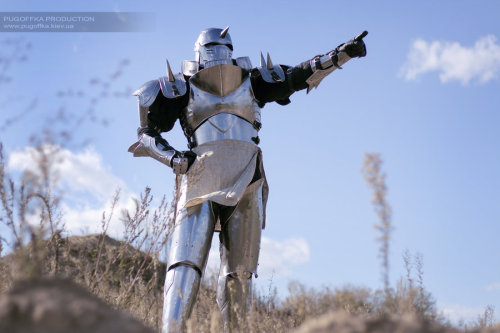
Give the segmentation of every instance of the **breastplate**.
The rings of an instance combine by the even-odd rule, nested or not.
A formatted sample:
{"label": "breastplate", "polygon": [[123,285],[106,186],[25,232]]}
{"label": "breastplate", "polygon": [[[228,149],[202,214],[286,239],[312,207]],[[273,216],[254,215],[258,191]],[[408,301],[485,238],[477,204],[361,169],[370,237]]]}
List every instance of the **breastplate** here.
{"label": "breastplate", "polygon": [[[201,144],[199,140],[210,137],[212,141],[225,138],[248,141],[252,137],[257,136],[257,132],[260,128],[260,110],[253,95],[249,73],[241,67],[223,64],[207,68],[198,72],[189,79],[190,93],[188,105],[181,114],[181,122],[185,132],[192,145]],[[237,138],[241,133],[245,133],[244,138]],[[216,117],[220,114],[227,114]],[[240,126],[243,130],[238,130]],[[212,121],[207,121],[212,118]]]}

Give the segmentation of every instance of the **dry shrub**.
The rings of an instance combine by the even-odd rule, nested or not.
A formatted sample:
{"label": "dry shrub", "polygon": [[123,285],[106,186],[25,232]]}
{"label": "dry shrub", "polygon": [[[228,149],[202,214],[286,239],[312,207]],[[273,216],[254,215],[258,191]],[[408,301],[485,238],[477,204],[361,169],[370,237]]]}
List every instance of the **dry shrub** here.
{"label": "dry shrub", "polygon": [[14,281],[46,276],[59,277],[70,277],[115,308],[124,309],[152,327],[158,327],[160,323],[162,304],[162,292],[165,266],[158,258],[167,238],[172,216],[172,206],[164,198],[156,207],[152,207],[153,198],[148,187],[140,199],[135,199],[135,209],[131,212],[123,211],[121,218],[125,226],[125,233],[121,241],[113,240],[106,234],[119,198],[119,190],[114,196],[109,213],[104,213],[101,222],[101,233],[96,235],[67,237],[60,208],[61,198],[55,165],[60,162],[58,158],[58,145],[46,142],[34,145],[31,151],[36,165],[22,173],[18,178],[8,174],[1,144],[0,145],[0,193],[1,207],[0,222],[5,232],[0,240],[3,249],[5,244],[12,253],[0,259],[0,291],[5,291],[11,287]]}
{"label": "dry shrub", "polygon": [[[35,147],[37,166],[34,171],[25,172],[17,184],[7,172],[0,144],[0,190],[1,210],[0,221],[11,236],[0,238],[0,251],[6,246],[14,252],[0,259],[0,292],[7,290],[15,280],[44,276],[69,277],[115,308],[128,312],[156,331],[161,327],[162,297],[166,266],[159,258],[172,226],[174,204],[162,199],[156,206],[149,188],[137,199],[133,210],[120,212],[125,228],[125,233],[120,241],[108,237],[108,229],[115,212],[120,193],[116,191],[109,212],[104,212],[101,221],[101,234],[65,237],[63,218],[60,213],[61,196],[57,186],[57,175],[53,174],[57,145],[40,144]],[[402,255],[407,272],[406,276],[401,278],[394,289],[389,286],[389,245],[392,226],[390,210],[386,197],[385,176],[381,172],[379,155],[368,156],[365,171],[368,182],[374,190],[374,205],[381,222],[376,227],[381,234],[379,238],[382,263],[383,289],[375,291],[350,285],[340,288],[315,290],[297,282],[290,283],[288,296],[281,302],[271,287],[267,296],[252,292],[249,311],[243,318],[239,318],[240,332],[289,332],[314,319],[323,314],[337,323],[335,327],[348,327],[350,332],[382,332],[416,327],[422,332],[428,328],[447,329],[444,320],[438,315],[433,298],[425,289],[423,283],[423,257],[419,253],[412,255],[408,250]],[[215,300],[217,276],[213,273],[203,281],[193,313],[187,325],[187,332],[222,332],[221,320]],[[467,331],[478,328],[493,328],[494,308],[490,305],[476,322],[463,326]],[[308,323],[300,332],[315,332]],[[416,318],[408,321],[403,318]]]}

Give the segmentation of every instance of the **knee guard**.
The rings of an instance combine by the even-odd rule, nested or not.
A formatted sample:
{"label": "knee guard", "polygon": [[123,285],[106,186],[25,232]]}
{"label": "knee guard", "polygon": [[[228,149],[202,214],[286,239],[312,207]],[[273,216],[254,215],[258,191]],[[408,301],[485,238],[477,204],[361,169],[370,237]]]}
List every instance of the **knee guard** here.
{"label": "knee guard", "polygon": [[199,205],[183,209],[178,212],[175,224],[167,246],[167,270],[164,291],[164,305],[162,321],[162,333],[182,332],[194,306],[198,292],[203,272],[206,264],[215,226],[215,219],[209,202],[205,202]]}

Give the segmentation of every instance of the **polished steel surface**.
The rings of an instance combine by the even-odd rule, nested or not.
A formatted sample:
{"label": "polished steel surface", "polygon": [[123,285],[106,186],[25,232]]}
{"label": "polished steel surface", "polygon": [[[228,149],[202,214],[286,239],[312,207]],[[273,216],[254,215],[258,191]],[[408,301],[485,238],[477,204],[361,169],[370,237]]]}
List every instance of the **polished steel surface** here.
{"label": "polished steel surface", "polygon": [[231,61],[232,53],[233,48],[230,35],[228,33],[228,27],[224,29],[210,28],[201,32],[195,44],[194,50],[196,56],[196,60],[201,66],[206,68],[223,63],[230,63],[227,61]]}
{"label": "polished steel surface", "polygon": [[228,59],[218,59],[204,62],[203,64],[203,68],[207,68],[212,67],[218,65],[223,65],[221,64],[227,65],[231,65],[233,64],[233,60],[230,58],[226,58]]}
{"label": "polished steel surface", "polygon": [[176,153],[176,150],[167,150],[168,148],[163,146],[161,143],[156,143],[156,139],[146,134],[142,134],[138,141],[129,147],[128,151],[133,153],[135,157],[140,157],[147,156],[151,157],[160,162],[170,167],[172,166],[172,160]]}
{"label": "polished steel surface", "polygon": [[169,268],[180,263],[191,265],[195,267],[201,272],[203,272],[206,262],[211,244],[216,222],[211,208],[211,204],[208,200],[201,204],[183,209],[177,212],[175,224],[167,245],[168,250],[167,257],[167,267]]}
{"label": "polished steel surface", "polygon": [[172,165],[173,172],[178,175],[180,175],[185,174],[188,170],[189,166],[189,162],[187,158],[183,157],[176,157],[174,158],[173,158],[171,163]]}
{"label": "polished steel surface", "polygon": [[241,325],[240,324],[241,320],[245,320],[247,312],[250,306],[250,302],[249,301],[252,295],[252,278],[247,276],[238,277],[226,276],[220,275],[218,279],[217,296],[216,300],[221,313],[224,331],[225,333],[234,332],[240,332]]}
{"label": "polished steel surface", "polygon": [[253,67],[251,61],[249,57],[239,57],[235,59],[237,65],[242,68],[248,71],[250,71]]}
{"label": "polished steel surface", "polygon": [[[326,54],[319,57],[314,58],[310,61],[311,69],[314,73],[317,70],[326,69],[334,65],[332,59],[331,55]],[[317,64],[316,60],[318,60],[319,64],[319,68],[317,68]]]}
{"label": "polished steel surface", "polygon": [[200,284],[201,278],[200,274],[194,267],[183,265],[179,265],[168,270],[166,274],[164,289],[164,301],[162,321],[162,333],[176,333],[184,332],[185,324],[191,313],[196,299]]}
{"label": "polished steel surface", "polygon": [[140,106],[144,107],[148,107],[153,103],[156,98],[157,95],[160,90],[160,85],[158,80],[152,80],[147,82],[133,93],[133,95],[138,97],[139,103]]}
{"label": "polished steel surface", "polygon": [[193,75],[197,73],[199,70],[199,63],[196,61],[184,60],[182,64],[182,71],[183,75],[188,76],[188,77]]}
{"label": "polished steel surface", "polygon": [[[260,110],[253,95],[249,78],[240,76],[243,73],[240,67],[228,65],[218,65],[201,71],[189,80],[191,89],[188,106],[184,109],[181,115],[182,124],[186,127],[187,132],[193,133],[195,129],[208,119],[217,114],[222,113],[228,113],[236,115],[244,119],[253,125],[256,122],[260,123]],[[230,67],[229,72],[233,73],[233,77],[222,79],[221,77],[217,78],[217,74],[227,73],[224,68],[216,69],[219,67]],[[205,71],[211,71],[212,76],[207,75],[208,82],[200,80],[199,74]],[[218,95],[213,94],[218,91]]]}
{"label": "polished steel surface", "polygon": [[[321,81],[335,70],[338,68],[342,68],[341,66],[351,59],[346,52],[339,52],[335,54],[332,53],[324,55],[319,58],[321,69],[316,67],[316,58],[313,58],[310,62],[313,73],[306,81],[308,84],[307,93],[313,88],[317,88]],[[335,59],[331,59],[333,55]]]}
{"label": "polished steel surface", "polygon": [[[225,276],[246,273],[257,275],[257,266],[260,247],[260,240],[264,216],[262,188],[265,180],[261,179],[249,185],[242,198],[239,202],[226,223],[222,222],[222,229],[220,233],[221,249],[221,267],[220,274]],[[225,221],[222,217],[220,221]]]}
{"label": "polished steel surface", "polygon": [[200,47],[209,44],[218,44],[231,46],[232,50],[232,42],[229,33],[226,33],[222,39],[221,34],[224,29],[214,28],[208,28],[210,29],[203,30],[196,41],[194,50],[195,52],[199,51]]}
{"label": "polished steel surface", "polygon": [[220,113],[211,117],[197,128],[193,134],[192,139],[196,145],[200,145],[209,142],[228,139],[244,141],[255,144],[258,133],[257,129],[247,121],[233,114],[225,113]]}
{"label": "polished steel surface", "polygon": [[264,180],[260,179],[250,185],[236,207],[228,217],[221,216],[222,228],[220,235],[221,268],[220,268],[217,291],[217,302],[221,312],[224,325],[225,332],[239,332],[238,318],[244,318],[248,308],[248,301],[251,294],[251,280],[253,275],[257,276],[257,266],[260,247],[261,232],[264,218],[263,199],[263,188]]}
{"label": "polished steel surface", "polygon": [[175,81],[171,81],[168,76],[164,76],[159,78],[159,82],[161,90],[163,94],[166,98],[177,98],[182,96],[186,94],[187,88],[186,83],[184,77],[182,73],[179,73],[173,76],[174,80]]}
{"label": "polished steel surface", "polygon": [[226,38],[229,28],[229,26],[228,26],[222,30],[219,36],[221,38]]}
{"label": "polished steel surface", "polygon": [[256,68],[258,69],[264,81],[269,83],[280,82],[285,82],[285,73],[280,65],[273,65],[270,57],[267,53],[267,63],[261,52],[260,66]]}
{"label": "polished steel surface", "polygon": [[144,127],[148,126],[148,120],[149,106],[145,107],[146,106],[141,106],[139,98],[138,99],[139,118],[140,123],[140,127]]}
{"label": "polished steel surface", "polygon": [[232,64],[232,50],[228,46],[224,45],[208,44],[210,45],[201,46],[197,54],[199,63],[202,67],[206,68],[214,66],[218,64]]}
{"label": "polished steel surface", "polygon": [[238,88],[242,83],[245,80],[249,77],[249,73],[238,66],[222,64],[207,68],[206,68],[198,72],[189,79],[190,84],[199,88],[216,96],[224,97],[230,94]]}

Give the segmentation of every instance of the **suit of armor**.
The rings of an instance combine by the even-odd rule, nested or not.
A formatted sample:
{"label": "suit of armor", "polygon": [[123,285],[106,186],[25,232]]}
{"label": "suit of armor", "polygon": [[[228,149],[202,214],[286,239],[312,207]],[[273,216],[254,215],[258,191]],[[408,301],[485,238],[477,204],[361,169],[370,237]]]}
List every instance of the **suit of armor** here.
{"label": "suit of armor", "polygon": [[[219,231],[221,263],[217,292],[217,302],[222,314],[225,331],[238,331],[238,322],[243,318],[248,305],[252,277],[256,276],[261,234],[265,224],[265,211],[268,189],[263,166],[258,133],[261,127],[261,109],[266,103],[275,102],[284,105],[290,103],[289,97],[296,91],[316,87],[324,77],[353,57],[366,56],[366,49],[362,39],[365,33],[327,53],[293,67],[272,64],[268,53],[266,62],[262,54],[260,66],[253,68],[248,57],[232,59],[232,42],[227,29],[211,29],[203,30],[195,44],[196,61],[184,61],[181,73],[174,75],[167,60],[167,76],[148,82],[134,93],[138,96],[140,120],[139,140],[128,149],[136,156],[150,156],[172,168],[177,177],[177,197],[175,222],[167,247],[167,269],[164,292],[163,333],[182,331],[194,305],[207,260],[214,231]],[[181,152],[174,149],[159,133],[171,130],[178,118],[188,141],[189,150]]]}

